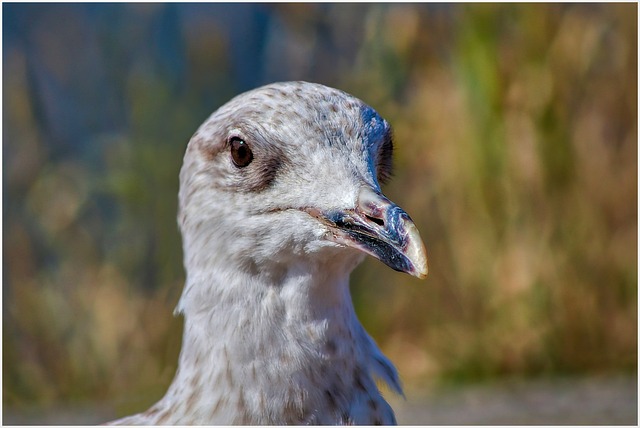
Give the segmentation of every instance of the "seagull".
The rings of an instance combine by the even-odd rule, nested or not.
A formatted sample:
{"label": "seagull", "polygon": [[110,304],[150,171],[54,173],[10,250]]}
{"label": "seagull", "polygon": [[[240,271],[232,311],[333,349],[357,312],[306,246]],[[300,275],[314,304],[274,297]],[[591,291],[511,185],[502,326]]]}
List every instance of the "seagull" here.
{"label": "seagull", "polygon": [[342,425],[351,424],[396,424],[395,414],[378,388],[376,380],[387,384],[395,393],[402,394],[398,373],[357,319],[349,289],[349,275],[368,253],[394,269],[423,279],[427,274],[427,255],[416,226],[406,212],[383,195],[379,186],[391,177],[393,147],[391,126],[372,108],[346,92],[309,82],[272,83],[237,96],[213,113],[189,140],[180,174],[178,223],[182,234],[186,282],[175,312],[183,315],[185,325],[177,372],[165,396],[147,411],[110,422],[115,425],[320,424]]}

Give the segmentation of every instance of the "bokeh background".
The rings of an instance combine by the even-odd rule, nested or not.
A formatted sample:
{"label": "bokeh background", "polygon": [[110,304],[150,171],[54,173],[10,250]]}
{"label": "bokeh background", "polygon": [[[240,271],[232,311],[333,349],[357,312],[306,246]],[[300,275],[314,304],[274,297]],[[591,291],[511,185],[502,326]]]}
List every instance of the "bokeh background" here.
{"label": "bokeh background", "polygon": [[[309,80],[351,92],[378,110],[394,126],[396,175],[384,192],[411,213],[429,250],[430,274],[425,282],[395,272],[370,258],[352,275],[354,302],[363,324],[397,366],[408,391],[505,379],[532,379],[577,376],[637,376],[637,148],[637,4],[519,4],[515,5],[375,4],[2,4],[3,13],[3,404],[5,415],[98,405],[109,417],[141,410],[162,396],[174,373],[181,340],[182,319],[171,316],[183,285],[181,242],[176,223],[178,173],[187,141],[206,116],[234,95],[272,81]],[[78,420],[99,423],[97,411]]]}

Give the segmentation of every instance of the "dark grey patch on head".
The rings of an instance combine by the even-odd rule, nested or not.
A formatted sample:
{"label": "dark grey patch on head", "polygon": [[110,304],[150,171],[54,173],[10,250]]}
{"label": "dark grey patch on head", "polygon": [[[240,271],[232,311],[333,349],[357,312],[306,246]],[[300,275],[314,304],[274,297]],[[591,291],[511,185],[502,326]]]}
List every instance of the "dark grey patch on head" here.
{"label": "dark grey patch on head", "polygon": [[256,174],[252,175],[247,183],[252,191],[260,191],[270,186],[275,179],[276,176],[282,165],[282,157],[275,155],[277,156],[271,156],[266,159],[259,160],[255,168]]}

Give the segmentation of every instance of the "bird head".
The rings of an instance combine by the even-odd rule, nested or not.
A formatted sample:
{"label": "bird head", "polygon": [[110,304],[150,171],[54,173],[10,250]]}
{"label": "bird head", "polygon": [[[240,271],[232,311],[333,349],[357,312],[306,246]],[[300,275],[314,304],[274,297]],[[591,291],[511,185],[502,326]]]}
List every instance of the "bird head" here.
{"label": "bird head", "polygon": [[268,85],[237,96],[212,114],[195,133],[187,148],[180,176],[179,221],[184,240],[185,262],[188,270],[216,262],[258,271],[271,264],[286,263],[290,266],[302,260],[332,260],[344,264],[346,270],[353,269],[366,252],[394,269],[422,278],[428,273],[426,252],[417,228],[407,213],[383,195],[379,186],[391,176],[393,145],[391,127],[376,111],[358,99],[338,90],[307,82],[288,82]]}

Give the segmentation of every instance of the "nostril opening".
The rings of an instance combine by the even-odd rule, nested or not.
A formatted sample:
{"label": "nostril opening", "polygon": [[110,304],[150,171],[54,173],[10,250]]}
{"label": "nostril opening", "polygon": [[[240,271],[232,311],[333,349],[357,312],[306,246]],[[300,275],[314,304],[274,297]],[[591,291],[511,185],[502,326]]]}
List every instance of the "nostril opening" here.
{"label": "nostril opening", "polygon": [[367,215],[364,216],[370,221],[380,226],[384,226],[384,220]]}

